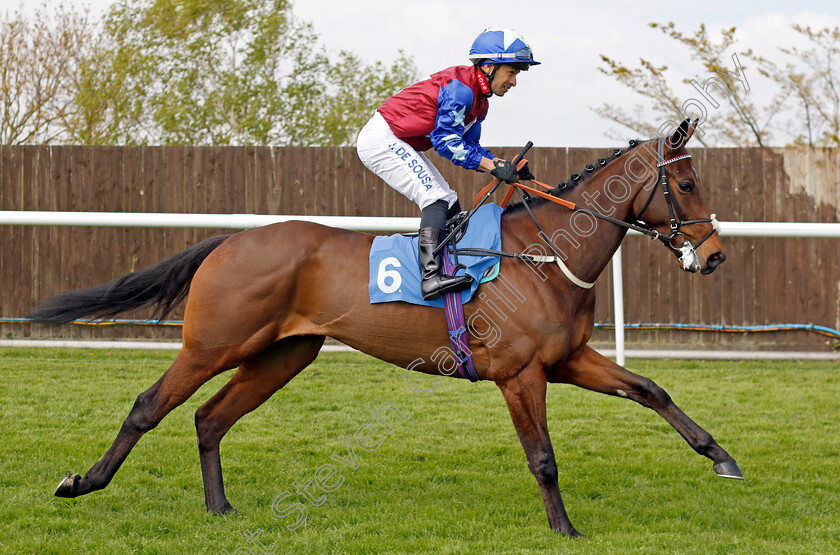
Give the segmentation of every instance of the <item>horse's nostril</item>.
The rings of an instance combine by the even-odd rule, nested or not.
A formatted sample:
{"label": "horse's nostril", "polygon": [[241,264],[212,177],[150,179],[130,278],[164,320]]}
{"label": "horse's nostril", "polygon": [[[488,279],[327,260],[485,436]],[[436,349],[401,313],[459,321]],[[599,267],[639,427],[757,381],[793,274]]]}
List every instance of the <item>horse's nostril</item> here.
{"label": "horse's nostril", "polygon": [[710,255],[707,259],[707,266],[712,269],[716,267],[725,261],[726,256],[723,252],[719,251]]}

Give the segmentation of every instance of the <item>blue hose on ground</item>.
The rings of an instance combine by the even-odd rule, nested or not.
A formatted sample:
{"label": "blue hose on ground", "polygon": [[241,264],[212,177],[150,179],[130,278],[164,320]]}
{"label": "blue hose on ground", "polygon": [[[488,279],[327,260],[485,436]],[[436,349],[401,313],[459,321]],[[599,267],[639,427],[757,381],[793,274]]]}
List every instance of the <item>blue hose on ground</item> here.
{"label": "blue hose on ground", "polygon": [[[79,325],[116,325],[120,324],[133,325],[150,325],[173,326],[183,326],[183,320],[166,320],[160,321],[152,319],[148,320],[142,319],[127,319],[91,320],[79,319],[68,323]],[[32,320],[27,318],[0,318],[0,324],[9,323],[32,323]]]}
{"label": "blue hose on ground", "polygon": [[[734,333],[770,332],[787,331],[810,331],[834,338],[840,339],[840,330],[813,324],[785,324],[763,325],[724,325],[702,324],[666,323],[625,323],[625,330],[637,330],[641,331],[656,330],[706,331]],[[601,329],[614,330],[616,325],[607,323],[596,323],[595,327]]]}

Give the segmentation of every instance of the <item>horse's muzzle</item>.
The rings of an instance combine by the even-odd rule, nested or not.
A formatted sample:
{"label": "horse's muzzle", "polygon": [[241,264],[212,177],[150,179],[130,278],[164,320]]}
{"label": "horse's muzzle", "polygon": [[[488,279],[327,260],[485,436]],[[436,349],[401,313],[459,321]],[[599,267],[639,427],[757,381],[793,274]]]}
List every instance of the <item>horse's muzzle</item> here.
{"label": "horse's muzzle", "polygon": [[701,271],[702,274],[709,274],[713,272],[716,268],[726,260],[726,255],[722,251],[718,251],[708,256],[705,267]]}

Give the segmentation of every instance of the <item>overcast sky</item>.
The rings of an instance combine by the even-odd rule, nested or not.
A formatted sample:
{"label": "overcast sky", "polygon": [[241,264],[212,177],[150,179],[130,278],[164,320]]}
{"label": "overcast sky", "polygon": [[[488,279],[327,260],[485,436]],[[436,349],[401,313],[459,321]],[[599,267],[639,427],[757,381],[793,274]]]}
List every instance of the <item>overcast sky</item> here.
{"label": "overcast sky", "polygon": [[[400,48],[412,56],[424,76],[449,66],[468,63],[466,57],[474,37],[486,27],[512,27],[524,35],[542,64],[519,76],[519,84],[503,98],[493,97],[483,128],[482,143],[486,146],[519,146],[531,139],[537,146],[600,147],[616,146],[616,141],[604,135],[609,131],[632,139],[633,134],[595,114],[590,108],[609,103],[631,109],[642,100],[598,71],[601,53],[635,68],[640,57],[668,67],[669,84],[681,99],[698,98],[699,94],[682,80],[694,78],[705,79],[700,64],[690,59],[687,50],[648,26],[648,22],[675,22],[681,31],[690,34],[703,22],[716,38],[720,29],[736,26],[738,40],[731,53],[739,53],[751,49],[768,58],[778,57],[778,47],[791,45],[796,38],[790,26],[793,22],[818,28],[840,26],[840,0],[807,1],[771,0],[745,2],[717,0],[682,2],[660,0],[642,1],[475,0],[296,0],[294,11],[299,18],[312,23],[322,42],[331,51],[350,50],[369,61],[392,62]],[[754,100],[769,97],[770,89],[748,65],[745,71]],[[88,6],[95,12],[103,10],[113,0],[63,0],[71,5]],[[2,8],[40,6],[41,0],[0,0]],[[709,131],[713,133],[714,113],[711,113]]]}

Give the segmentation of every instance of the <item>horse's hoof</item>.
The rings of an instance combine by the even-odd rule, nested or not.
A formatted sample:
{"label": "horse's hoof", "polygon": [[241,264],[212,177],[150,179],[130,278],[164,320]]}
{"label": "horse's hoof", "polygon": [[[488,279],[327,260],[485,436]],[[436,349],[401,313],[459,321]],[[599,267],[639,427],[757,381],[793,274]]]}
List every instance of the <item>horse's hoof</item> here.
{"label": "horse's hoof", "polygon": [[78,497],[78,484],[81,479],[80,474],[70,474],[68,471],[68,476],[61,480],[54,494],[55,496],[65,498],[73,498]]}
{"label": "horse's hoof", "polygon": [[215,508],[208,508],[208,511],[218,515],[233,514],[239,514],[239,511],[233,507],[229,503],[225,503],[225,504],[219,507]]}
{"label": "horse's hoof", "polygon": [[737,464],[734,460],[730,460],[714,464],[713,469],[719,477],[744,480],[744,476]]}
{"label": "horse's hoof", "polygon": [[568,536],[577,539],[587,540],[590,538],[576,530],[573,530],[572,533],[568,534]]}
{"label": "horse's hoof", "polygon": [[554,531],[566,537],[574,538],[589,539],[588,536],[581,533],[573,527],[568,530],[556,529]]}

